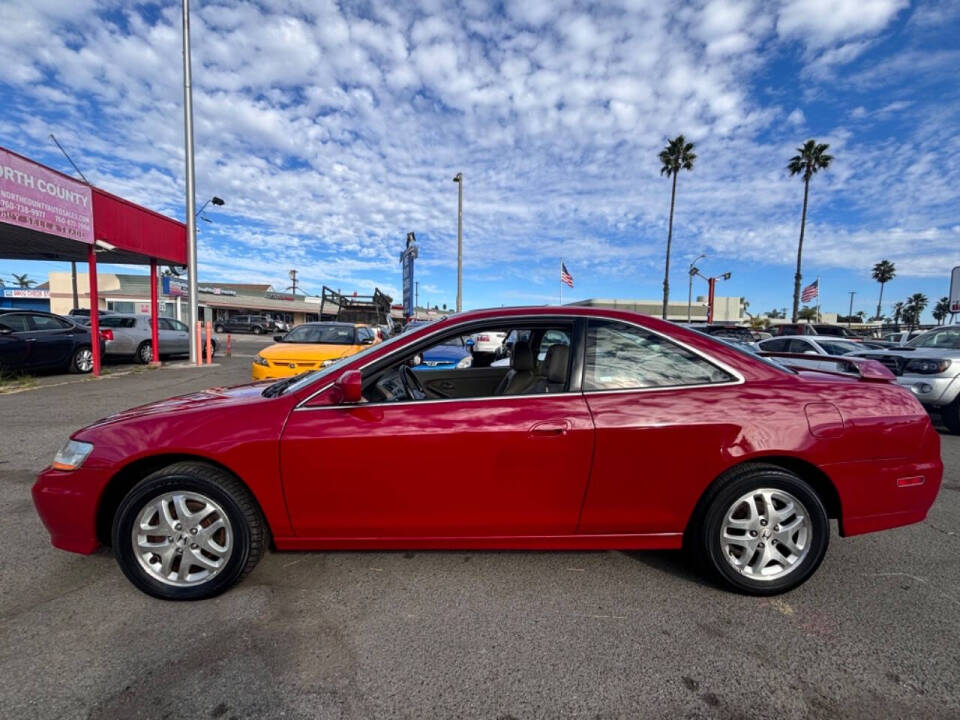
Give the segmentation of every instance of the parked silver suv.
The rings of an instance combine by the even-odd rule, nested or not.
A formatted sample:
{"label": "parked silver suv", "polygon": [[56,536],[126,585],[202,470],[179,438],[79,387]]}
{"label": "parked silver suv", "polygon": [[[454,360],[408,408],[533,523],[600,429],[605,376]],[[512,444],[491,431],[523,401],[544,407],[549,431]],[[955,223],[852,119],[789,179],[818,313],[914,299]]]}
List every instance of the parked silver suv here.
{"label": "parked silver suv", "polygon": [[[147,315],[114,313],[98,319],[101,331],[110,331],[106,335],[105,351],[107,355],[132,356],[136,362],[147,364],[153,360],[151,318]],[[158,339],[161,356],[180,355],[189,354],[189,332],[186,324],[172,318],[158,317]],[[217,348],[217,338],[211,338],[212,350],[215,355]]]}
{"label": "parked silver suv", "polygon": [[960,324],[931,330],[911,340],[903,347],[855,353],[859,356],[872,358],[880,361],[896,375],[898,383],[909,388],[926,408],[939,413],[943,422],[952,434],[960,434],[960,359]]}

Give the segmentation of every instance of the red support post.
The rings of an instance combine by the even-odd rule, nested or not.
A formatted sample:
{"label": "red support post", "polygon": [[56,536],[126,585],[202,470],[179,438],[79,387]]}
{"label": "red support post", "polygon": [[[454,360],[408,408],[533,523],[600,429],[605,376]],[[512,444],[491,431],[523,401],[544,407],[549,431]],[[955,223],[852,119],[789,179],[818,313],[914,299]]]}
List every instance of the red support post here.
{"label": "red support post", "polygon": [[97,265],[95,247],[92,243],[88,249],[88,266],[90,309],[90,330],[93,365],[92,374],[99,378],[101,366],[99,322],[98,311],[99,298],[98,294]]}
{"label": "red support post", "polygon": [[713,322],[715,289],[716,278],[710,277],[708,280],[709,291],[708,289],[708,304],[707,323],[710,324]]}
{"label": "red support post", "polygon": [[156,366],[160,365],[160,357],[158,335],[158,320],[159,308],[158,303],[157,270],[156,259],[151,258],[150,269],[151,273],[150,284],[151,316],[151,333],[152,365]]}

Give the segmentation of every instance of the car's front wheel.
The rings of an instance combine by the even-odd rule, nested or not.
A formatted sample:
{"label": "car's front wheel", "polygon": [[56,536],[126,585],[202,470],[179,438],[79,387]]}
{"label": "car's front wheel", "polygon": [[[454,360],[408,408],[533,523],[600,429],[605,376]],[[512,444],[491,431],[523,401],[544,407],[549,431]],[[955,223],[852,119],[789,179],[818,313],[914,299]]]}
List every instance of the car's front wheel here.
{"label": "car's front wheel", "polygon": [[262,334],[263,330],[258,326],[254,326],[252,330],[253,334],[258,335]]}
{"label": "car's front wheel", "polygon": [[942,421],[952,435],[960,435],[960,398],[956,398],[952,403],[943,407],[940,412]]}
{"label": "car's front wheel", "polygon": [[223,333],[224,331],[224,326],[221,324],[217,324],[215,327],[215,331],[218,333]]}
{"label": "car's front wheel", "polygon": [[222,469],[199,462],[180,462],[154,472],[136,485],[122,501],[114,517],[112,540],[118,563],[129,580],[141,590],[158,598],[176,600],[195,600],[214,596],[226,590],[251,571],[263,555],[268,541],[268,531],[260,509],[250,492],[240,481]]}
{"label": "car's front wheel", "polygon": [[711,573],[724,584],[740,592],[756,595],[774,595],[793,589],[809,578],[821,563],[829,542],[830,524],[824,505],[811,486],[795,474],[779,467],[767,465],[746,465],[723,478],[711,491],[693,533],[693,547]]}
{"label": "car's front wheel", "polygon": [[138,347],[135,353],[135,359],[138,364],[148,364],[153,360],[152,345],[150,341],[143,341]]}

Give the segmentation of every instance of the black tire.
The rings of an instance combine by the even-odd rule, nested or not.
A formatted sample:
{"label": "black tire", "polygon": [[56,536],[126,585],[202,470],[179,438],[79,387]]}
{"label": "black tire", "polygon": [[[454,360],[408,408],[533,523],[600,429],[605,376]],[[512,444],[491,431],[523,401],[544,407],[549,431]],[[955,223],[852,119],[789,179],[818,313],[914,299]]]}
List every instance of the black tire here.
{"label": "black tire", "polygon": [[135,362],[139,364],[148,364],[153,360],[152,345],[150,341],[143,341],[137,348],[134,357]]}
{"label": "black tire", "polygon": [[221,324],[219,324],[215,326],[215,331],[218,333],[223,333],[224,331],[224,326]]}
{"label": "black tire", "polygon": [[947,428],[950,433],[954,435],[960,435],[960,398],[957,398],[950,404],[941,408],[940,413],[942,422]]}
{"label": "black tire", "polygon": [[[128,579],[140,590],[157,598],[171,600],[197,600],[213,597],[225,591],[251,572],[263,555],[269,542],[269,531],[260,509],[249,490],[235,477],[222,469],[200,462],[186,461],[173,464],[153,473],[136,484],[121,502],[114,517],[112,527],[112,543],[119,566]],[[228,518],[233,529],[233,550],[223,569],[207,581],[188,586],[170,585],[152,576],[141,565],[133,548],[132,531],[138,515],[147,503],[163,493],[181,491],[200,493],[219,504]]]}
{"label": "black tire", "polygon": [[262,334],[263,330],[262,328],[258,326],[254,326],[252,330],[253,334],[258,335]]}
{"label": "black tire", "polygon": [[[698,506],[688,530],[687,545],[707,572],[726,587],[745,594],[763,596],[780,594],[798,587],[814,573],[824,558],[829,543],[830,529],[829,519],[822,501],[810,485],[794,473],[774,465],[752,463],[733,469],[711,486]],[[792,569],[780,578],[767,580],[755,579],[740,573],[727,559],[721,539],[722,525],[727,513],[742,496],[760,488],[768,488],[787,492],[805,506],[810,523],[808,550]],[[768,539],[772,553],[777,544],[776,539]]]}
{"label": "black tire", "polygon": [[92,351],[90,346],[80,346],[75,349],[70,361],[68,369],[72,373],[85,374],[93,371]]}

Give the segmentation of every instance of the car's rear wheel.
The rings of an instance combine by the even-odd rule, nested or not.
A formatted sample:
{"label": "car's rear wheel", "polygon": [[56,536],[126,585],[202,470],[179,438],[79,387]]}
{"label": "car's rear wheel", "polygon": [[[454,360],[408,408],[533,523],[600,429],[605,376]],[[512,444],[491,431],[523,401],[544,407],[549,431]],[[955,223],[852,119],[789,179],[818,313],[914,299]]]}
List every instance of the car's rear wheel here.
{"label": "car's rear wheel", "polygon": [[224,331],[224,326],[221,324],[219,324],[215,326],[215,331],[218,333],[223,333]]}
{"label": "car's rear wheel", "polygon": [[92,349],[87,346],[81,346],[76,349],[72,355],[69,368],[70,372],[83,374],[90,373],[93,368],[93,358]]}
{"label": "car's rear wheel", "polygon": [[821,563],[829,542],[830,525],[824,505],[814,490],[796,474],[776,466],[764,465],[747,465],[731,473],[716,485],[705,500],[699,523],[693,530],[693,547],[711,573],[725,585],[743,593],[758,595],[774,595],[793,589],[808,579]]}
{"label": "car's rear wheel", "polygon": [[268,541],[268,531],[258,505],[246,487],[226,471],[200,462],[180,462],[159,470],[138,483],[121,502],[113,521],[112,540],[118,563],[128,579],[142,591],[161,599],[192,600],[212,597],[226,590],[251,571],[263,555]]}
{"label": "car's rear wheel", "polygon": [[151,362],[153,358],[152,345],[149,341],[143,341],[138,347],[135,354],[135,362],[142,364],[147,364]]}
{"label": "car's rear wheel", "polygon": [[942,421],[952,435],[960,435],[960,398],[956,398],[953,402],[946,406],[942,407],[940,412]]}

